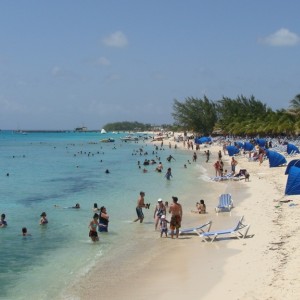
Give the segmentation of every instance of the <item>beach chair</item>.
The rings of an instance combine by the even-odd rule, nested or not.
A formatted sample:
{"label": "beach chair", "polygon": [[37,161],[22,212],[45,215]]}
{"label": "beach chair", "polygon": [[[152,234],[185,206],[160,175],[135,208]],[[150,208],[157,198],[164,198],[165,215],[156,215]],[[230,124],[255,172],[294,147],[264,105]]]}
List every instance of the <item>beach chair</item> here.
{"label": "beach chair", "polygon": [[[232,237],[237,237],[235,238],[241,239],[246,237],[250,227],[250,225],[243,224],[243,218],[245,217],[241,217],[236,226],[232,228],[226,230],[222,230],[205,232],[200,232],[196,229],[195,231],[202,240],[202,241],[207,242],[211,242],[215,241],[218,236],[223,235],[228,235]],[[244,231],[244,233],[241,232]]]}
{"label": "beach chair", "polygon": [[231,209],[233,206],[233,202],[231,194],[227,193],[228,194],[221,194],[219,197],[219,201],[218,205],[215,209],[217,213],[218,213],[223,210],[231,211]]}
{"label": "beach chair", "polygon": [[216,181],[222,181],[234,179],[234,178],[233,174],[230,173],[222,176],[220,176],[210,177],[211,180]]}
{"label": "beach chair", "polygon": [[[188,234],[195,234],[195,229],[197,232],[201,232],[204,233],[209,231],[211,227],[212,221],[210,221],[206,223],[195,227],[186,228],[182,229],[179,231],[179,235]],[[169,236],[171,233],[170,229],[168,232]]]}

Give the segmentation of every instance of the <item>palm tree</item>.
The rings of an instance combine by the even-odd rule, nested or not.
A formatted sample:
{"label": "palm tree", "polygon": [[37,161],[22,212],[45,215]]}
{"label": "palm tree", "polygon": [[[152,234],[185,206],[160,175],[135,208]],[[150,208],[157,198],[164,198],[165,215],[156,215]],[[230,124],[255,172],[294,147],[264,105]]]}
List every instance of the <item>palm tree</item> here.
{"label": "palm tree", "polygon": [[289,113],[296,116],[300,116],[300,94],[296,95],[290,102],[290,109],[288,110],[288,114]]}

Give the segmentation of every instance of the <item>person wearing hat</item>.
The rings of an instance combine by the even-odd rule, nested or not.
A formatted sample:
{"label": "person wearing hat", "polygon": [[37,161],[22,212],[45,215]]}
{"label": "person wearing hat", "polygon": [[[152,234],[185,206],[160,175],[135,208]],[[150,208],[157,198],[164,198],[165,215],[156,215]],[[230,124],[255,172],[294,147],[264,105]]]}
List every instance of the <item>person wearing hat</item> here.
{"label": "person wearing hat", "polygon": [[41,216],[40,223],[40,225],[44,225],[48,223],[47,216],[45,212],[41,212],[43,213],[39,216]]}
{"label": "person wearing hat", "polygon": [[161,217],[161,216],[166,214],[166,209],[162,199],[160,198],[159,197],[158,202],[155,208],[154,214],[155,226],[155,230],[157,230],[158,224]]}
{"label": "person wearing hat", "polygon": [[160,220],[161,236],[160,234],[161,238],[164,232],[165,233],[165,237],[167,237],[168,229],[168,225],[169,221],[167,220],[165,215],[162,215],[160,219]]}
{"label": "person wearing hat", "polygon": [[178,203],[178,198],[174,196],[172,196],[173,202],[170,206],[169,211],[169,213],[171,213],[170,227],[171,231],[171,238],[175,237],[174,236],[174,230],[176,230],[176,237],[178,238],[179,233],[179,229],[181,226],[182,217],[183,211],[182,213],[182,208],[181,204]]}

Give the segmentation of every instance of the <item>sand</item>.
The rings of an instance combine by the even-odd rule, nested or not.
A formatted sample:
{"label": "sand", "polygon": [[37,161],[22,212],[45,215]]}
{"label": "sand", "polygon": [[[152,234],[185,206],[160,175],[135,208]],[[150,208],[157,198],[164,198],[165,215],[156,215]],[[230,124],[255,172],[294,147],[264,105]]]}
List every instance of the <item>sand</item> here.
{"label": "sand", "polygon": [[[298,235],[300,224],[299,205],[290,207],[290,203],[299,204],[300,196],[283,197],[287,178],[284,174],[285,167],[270,168],[267,159],[260,167],[258,162],[249,162],[248,157],[240,155],[236,158],[238,162],[237,169],[247,169],[250,174],[250,182],[240,181],[210,182],[219,193],[226,192],[232,193],[235,206],[232,210],[231,214],[224,212],[217,214],[213,211],[213,207],[208,207],[209,214],[200,217],[203,223],[209,219],[213,221],[212,230],[230,228],[235,225],[238,219],[243,215],[250,228],[247,238],[239,240],[234,238],[225,238],[219,239],[213,243],[204,243],[197,235],[182,236],[177,240],[154,238],[150,243],[155,243],[159,250],[145,253],[143,260],[129,259],[124,259],[124,264],[119,266],[115,273],[120,274],[118,282],[114,279],[109,286],[101,281],[101,275],[105,274],[105,265],[90,272],[78,283],[74,283],[69,297],[73,299],[98,299],[102,297],[108,297],[112,299],[157,299],[230,299],[300,299],[300,288],[298,277],[298,271],[300,267],[300,242]],[[217,157],[217,153],[221,148],[220,144],[208,147],[212,153],[211,158],[212,163]],[[185,220],[191,223],[195,221],[195,215],[185,210],[184,215]],[[223,161],[228,165],[230,161],[230,156],[223,156]],[[292,202],[280,204],[280,200],[292,199]],[[136,269],[132,268],[132,263],[136,265]],[[200,153],[207,149],[200,148]],[[180,142],[179,147],[184,147]],[[170,139],[173,147],[174,142]]]}

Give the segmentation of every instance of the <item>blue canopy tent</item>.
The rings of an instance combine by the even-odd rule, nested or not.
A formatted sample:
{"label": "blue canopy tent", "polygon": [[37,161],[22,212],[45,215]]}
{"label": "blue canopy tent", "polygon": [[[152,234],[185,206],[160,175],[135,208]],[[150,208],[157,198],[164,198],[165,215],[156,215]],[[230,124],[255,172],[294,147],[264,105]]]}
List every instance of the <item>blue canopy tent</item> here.
{"label": "blue canopy tent", "polygon": [[293,152],[294,153],[300,153],[299,148],[293,144],[288,143],[287,146],[287,153],[290,154]]}
{"label": "blue canopy tent", "polygon": [[254,145],[249,142],[245,142],[243,147],[245,151],[252,151],[254,147]]}
{"label": "blue canopy tent", "polygon": [[235,142],[235,146],[239,148],[243,148],[243,145],[245,145],[241,142]]}
{"label": "blue canopy tent", "polygon": [[229,156],[232,156],[239,153],[239,149],[235,146],[227,146],[226,148],[228,152]]}
{"label": "blue canopy tent", "polygon": [[265,147],[266,141],[265,139],[256,139],[256,143],[261,147]]}
{"label": "blue canopy tent", "polygon": [[276,167],[287,163],[287,162],[284,156],[281,154],[277,152],[268,150],[267,152],[267,156],[269,159],[269,163],[270,167]]}
{"label": "blue canopy tent", "polygon": [[285,175],[289,174],[289,171],[292,166],[294,166],[300,168],[300,161],[299,159],[295,159],[295,160],[290,161],[287,166],[285,173]]}
{"label": "blue canopy tent", "polygon": [[201,137],[199,138],[195,138],[195,143],[197,144],[201,144],[211,142],[211,138],[209,137]]}
{"label": "blue canopy tent", "polygon": [[299,195],[300,193],[300,168],[293,166],[292,166],[289,171],[289,173],[286,185],[285,191],[285,195]]}

